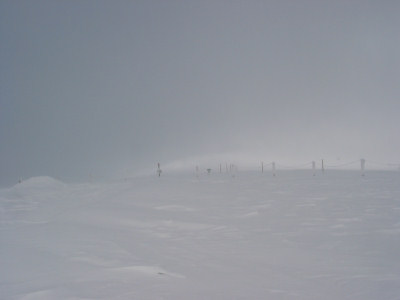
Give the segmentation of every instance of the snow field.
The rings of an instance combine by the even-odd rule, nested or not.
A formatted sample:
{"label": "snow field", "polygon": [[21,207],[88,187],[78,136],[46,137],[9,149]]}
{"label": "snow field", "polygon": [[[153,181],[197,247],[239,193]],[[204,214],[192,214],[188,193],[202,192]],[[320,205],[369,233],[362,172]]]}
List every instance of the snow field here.
{"label": "snow field", "polygon": [[234,178],[226,174],[201,175],[198,179],[191,174],[136,178],[119,182],[98,184],[65,184],[48,177],[35,177],[0,192],[0,299],[305,299],[400,299],[400,174],[396,172],[370,172],[363,178],[358,171],[333,171],[313,177],[310,172],[292,172],[286,171],[273,177],[268,174],[238,172]]}

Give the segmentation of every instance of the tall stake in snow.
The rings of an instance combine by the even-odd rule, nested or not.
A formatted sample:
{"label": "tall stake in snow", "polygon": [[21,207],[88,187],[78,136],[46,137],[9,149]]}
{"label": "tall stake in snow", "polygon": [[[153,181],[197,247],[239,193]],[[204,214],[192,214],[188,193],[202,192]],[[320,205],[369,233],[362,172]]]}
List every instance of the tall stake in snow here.
{"label": "tall stake in snow", "polygon": [[324,161],[322,158],[322,163],[321,168],[323,174],[324,172]]}
{"label": "tall stake in snow", "polygon": [[264,163],[262,161],[261,164],[262,173],[264,173]]}
{"label": "tall stake in snow", "polygon": [[313,176],[317,175],[315,173],[316,168],[316,164],[315,161],[312,161],[312,164]]}
{"label": "tall stake in snow", "polygon": [[273,176],[276,176],[276,169],[275,162],[272,162],[272,168]]}
{"label": "tall stake in snow", "polygon": [[161,175],[162,171],[160,167],[160,163],[158,163],[158,167],[157,171],[159,178]]}
{"label": "tall stake in snow", "polygon": [[361,168],[362,176],[365,176],[364,169],[365,171],[365,161],[366,163],[365,159],[361,159],[360,161],[361,165]]}

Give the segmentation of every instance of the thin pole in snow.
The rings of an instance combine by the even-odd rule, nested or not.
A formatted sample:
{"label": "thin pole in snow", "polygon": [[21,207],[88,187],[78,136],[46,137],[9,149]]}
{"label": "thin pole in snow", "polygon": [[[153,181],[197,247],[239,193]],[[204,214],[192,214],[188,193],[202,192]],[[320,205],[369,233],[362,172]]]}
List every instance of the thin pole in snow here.
{"label": "thin pole in snow", "polygon": [[361,165],[361,168],[362,176],[365,176],[365,171],[364,173],[365,169],[365,161],[366,163],[365,159],[361,159],[360,161]]}
{"label": "thin pole in snow", "polygon": [[160,167],[160,163],[158,163],[158,170],[157,168],[158,177],[160,177],[162,172],[161,168]]}

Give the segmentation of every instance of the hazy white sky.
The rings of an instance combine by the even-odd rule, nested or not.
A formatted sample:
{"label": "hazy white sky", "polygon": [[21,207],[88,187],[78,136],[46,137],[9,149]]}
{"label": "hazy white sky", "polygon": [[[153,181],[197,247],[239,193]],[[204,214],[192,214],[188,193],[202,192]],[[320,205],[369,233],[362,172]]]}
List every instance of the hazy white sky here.
{"label": "hazy white sky", "polygon": [[86,178],[90,173],[105,174],[123,168],[133,171],[186,157],[233,153],[259,160],[305,161],[321,159],[357,159],[363,157],[388,162],[399,162],[400,94],[400,1],[300,1],[52,1],[4,1],[0,1],[0,182],[15,182],[20,176],[49,175],[63,179]]}

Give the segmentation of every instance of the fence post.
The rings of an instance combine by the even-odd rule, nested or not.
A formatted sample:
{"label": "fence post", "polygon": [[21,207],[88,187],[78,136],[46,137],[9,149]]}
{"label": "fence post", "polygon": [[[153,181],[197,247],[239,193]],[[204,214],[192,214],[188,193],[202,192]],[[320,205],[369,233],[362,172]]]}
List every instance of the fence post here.
{"label": "fence post", "polygon": [[361,159],[360,161],[361,165],[361,168],[362,176],[365,176],[365,171],[364,173],[365,169],[365,161],[366,163],[365,159]]}
{"label": "fence post", "polygon": [[158,163],[158,167],[157,171],[159,178],[161,175],[162,171],[160,167],[160,163]]}

